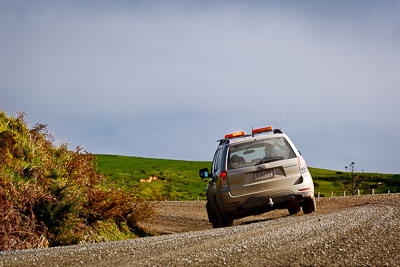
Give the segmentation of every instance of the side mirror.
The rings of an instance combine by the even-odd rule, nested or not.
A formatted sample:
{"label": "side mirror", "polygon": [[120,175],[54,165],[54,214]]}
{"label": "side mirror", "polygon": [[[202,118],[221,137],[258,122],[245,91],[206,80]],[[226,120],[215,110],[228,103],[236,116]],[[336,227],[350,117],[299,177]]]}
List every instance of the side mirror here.
{"label": "side mirror", "polygon": [[203,178],[209,178],[210,176],[210,172],[209,174],[208,168],[204,168],[200,170],[199,173],[200,177]]}

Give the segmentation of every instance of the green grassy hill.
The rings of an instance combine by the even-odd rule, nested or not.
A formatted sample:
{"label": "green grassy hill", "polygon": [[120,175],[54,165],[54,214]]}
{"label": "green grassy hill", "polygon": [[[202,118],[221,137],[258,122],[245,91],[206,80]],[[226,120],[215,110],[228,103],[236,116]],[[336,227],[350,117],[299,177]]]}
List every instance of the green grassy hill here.
{"label": "green grassy hill", "polygon": [[[173,200],[184,200],[205,199],[205,190],[208,180],[202,180],[198,174],[199,169],[208,167],[211,168],[211,162],[187,161],[147,158],[111,155],[96,155],[98,162],[98,169],[107,177],[123,187],[138,187],[137,194],[150,200],[162,200],[166,199]],[[335,195],[342,195],[344,190],[343,183],[344,178],[349,177],[350,173],[314,168],[309,168],[314,180],[316,195],[319,191],[322,196],[330,196],[332,190]],[[370,193],[372,188],[378,193],[384,193],[389,190],[392,192],[400,192],[400,174],[358,173],[359,177],[364,180],[363,184],[359,187],[362,194]],[[140,179],[148,179],[153,176],[161,178],[150,183],[140,183]]]}
{"label": "green grassy hill", "polygon": [[[107,177],[123,187],[138,187],[138,195],[150,200],[162,200],[166,199],[173,200],[193,200],[198,198],[205,199],[205,188],[207,184],[207,180],[203,180],[198,176],[199,169],[207,167],[211,169],[211,162],[182,161],[178,160],[155,159],[149,158],[134,157],[110,155],[96,155],[98,162],[98,169]],[[149,183],[140,183],[140,179],[148,179],[155,176],[160,179]]]}
{"label": "green grassy hill", "polygon": [[[313,177],[315,188],[315,193],[319,192],[324,196],[329,196],[333,191],[335,196],[342,195],[345,189],[343,186],[343,180],[348,179],[352,175],[348,172],[344,172],[329,170],[314,168],[309,168],[310,171]],[[363,182],[359,187],[361,194],[370,194],[373,188],[376,194],[382,193],[387,193],[389,189],[392,193],[400,193],[400,174],[393,174],[371,173],[356,173]]]}

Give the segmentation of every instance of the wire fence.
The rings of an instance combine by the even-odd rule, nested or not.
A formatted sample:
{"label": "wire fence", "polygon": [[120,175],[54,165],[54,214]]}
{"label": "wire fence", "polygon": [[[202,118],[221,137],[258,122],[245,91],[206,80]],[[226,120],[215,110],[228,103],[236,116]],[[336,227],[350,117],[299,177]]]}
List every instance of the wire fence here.
{"label": "wire fence", "polygon": [[[396,193],[391,193],[390,189],[389,191],[388,189],[387,193],[378,193],[381,195],[387,195],[394,194]],[[373,189],[371,189],[370,194],[362,194],[365,195],[375,195],[375,190]],[[343,193],[339,195],[338,193],[336,196],[341,196],[346,197],[346,191],[343,191]],[[324,197],[322,194],[322,197],[320,192],[319,191],[316,195],[317,198]],[[360,189],[359,191],[358,189],[356,194],[353,195],[360,196],[361,194]],[[330,196],[331,198],[335,196],[334,192],[332,190]],[[347,196],[354,196],[350,194],[350,195]]]}

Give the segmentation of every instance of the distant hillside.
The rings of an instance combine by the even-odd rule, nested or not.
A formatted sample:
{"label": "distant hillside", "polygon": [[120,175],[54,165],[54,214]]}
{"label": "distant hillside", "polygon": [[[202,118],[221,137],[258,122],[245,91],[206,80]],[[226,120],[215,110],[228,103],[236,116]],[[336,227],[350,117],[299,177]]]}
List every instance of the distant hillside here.
{"label": "distant hillside", "polygon": [[[187,161],[135,157],[111,155],[96,155],[98,162],[98,169],[107,177],[121,186],[129,188],[135,186],[140,186],[137,194],[150,200],[162,200],[166,199],[173,200],[183,200],[206,199],[205,190],[208,180],[202,180],[198,174],[199,169],[208,167],[211,168],[211,162]],[[343,181],[349,178],[350,173],[314,168],[309,168],[314,180],[316,195],[319,191],[322,196],[329,196],[333,190],[334,195],[343,195],[346,185]],[[364,181],[359,188],[362,194],[370,193],[373,187],[376,193],[383,193],[389,190],[392,192],[400,192],[400,174],[363,173],[359,173],[358,176]],[[148,179],[155,176],[160,179],[147,183],[141,183],[139,179]]]}
{"label": "distant hillside", "polygon": [[[205,199],[205,188],[207,184],[207,180],[203,180],[198,176],[199,169],[207,167],[211,169],[211,162],[186,161],[135,157],[111,155],[96,155],[98,163],[98,170],[103,173],[107,177],[121,186],[129,188],[139,186],[138,194],[150,200],[162,200],[166,199],[173,200],[193,200],[198,198]],[[140,179],[148,179],[151,177],[156,177],[159,179],[148,183],[140,183]]]}
{"label": "distant hillside", "polygon": [[[335,196],[342,195],[344,190],[349,194],[348,185],[345,184],[349,182],[351,176],[351,172],[344,172],[336,171],[314,168],[309,168],[314,180],[315,188],[315,193],[321,192],[322,196],[329,196],[333,191]],[[370,194],[372,189],[374,189],[374,192],[378,194],[383,193],[387,193],[389,189],[391,193],[400,193],[400,174],[392,174],[370,173],[354,173],[354,176],[357,176],[362,182],[358,188],[361,194]]]}

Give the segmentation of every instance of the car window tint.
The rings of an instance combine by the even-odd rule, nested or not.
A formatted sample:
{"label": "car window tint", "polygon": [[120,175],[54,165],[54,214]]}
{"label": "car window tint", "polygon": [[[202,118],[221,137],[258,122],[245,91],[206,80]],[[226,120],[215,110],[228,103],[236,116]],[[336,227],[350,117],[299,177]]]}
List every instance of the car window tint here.
{"label": "car window tint", "polygon": [[228,169],[235,169],[237,168],[255,165],[264,162],[270,162],[278,160],[287,159],[296,157],[295,153],[288,143],[286,139],[282,137],[275,137],[277,138],[272,138],[257,140],[245,143],[238,144],[230,146],[229,150],[228,163]]}
{"label": "car window tint", "polygon": [[220,150],[221,150],[219,147],[215,153],[213,161],[212,172],[212,173],[216,173],[219,168],[219,162],[220,162],[219,158]]}

